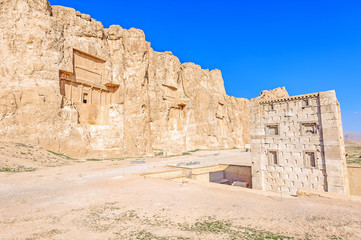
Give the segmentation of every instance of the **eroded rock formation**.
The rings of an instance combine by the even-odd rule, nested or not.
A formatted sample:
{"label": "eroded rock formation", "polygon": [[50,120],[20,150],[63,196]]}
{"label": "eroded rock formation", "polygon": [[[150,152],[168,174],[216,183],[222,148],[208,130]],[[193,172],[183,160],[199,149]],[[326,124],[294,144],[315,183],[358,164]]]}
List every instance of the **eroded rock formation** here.
{"label": "eroded rock formation", "polygon": [[135,156],[159,154],[177,154],[194,149],[243,147],[245,143],[249,143],[249,100],[231,97],[226,94],[220,70],[205,70],[192,63],[182,63],[170,52],[161,53],[154,51],[146,40],[143,31],[134,28],[127,30],[115,25],[105,29],[101,23],[73,9],[60,6],[50,6],[47,0],[2,0],[0,4],[0,55],[0,75],[1,79],[0,100],[0,133],[3,139],[9,139],[36,144],[48,149],[75,157],[96,156],[101,157],[122,156]]}

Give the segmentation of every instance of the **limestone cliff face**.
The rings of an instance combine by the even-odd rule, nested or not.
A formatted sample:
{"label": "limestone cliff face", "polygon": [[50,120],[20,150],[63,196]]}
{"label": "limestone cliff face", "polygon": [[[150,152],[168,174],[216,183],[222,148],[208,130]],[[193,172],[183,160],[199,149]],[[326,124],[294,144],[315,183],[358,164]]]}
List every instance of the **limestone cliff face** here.
{"label": "limestone cliff face", "polygon": [[286,87],[278,87],[278,88],[270,90],[266,90],[262,91],[258,97],[253,100],[257,100],[262,101],[267,100],[272,100],[280,98],[285,98],[290,96],[285,88]]}
{"label": "limestone cliff face", "polygon": [[112,26],[105,30],[101,23],[73,9],[60,6],[50,6],[47,0],[2,0],[0,4],[0,124],[0,134],[2,138],[38,144],[48,149],[76,157],[83,156],[101,157],[124,156],[140,156],[158,154],[176,154],[195,149],[243,147],[245,143],[249,143],[249,100],[227,96],[225,90],[220,70],[205,70],[192,63],[181,64],[178,58],[167,52],[162,53],[154,51],[146,41],[144,33],[137,29],[124,29],[119,26]]}

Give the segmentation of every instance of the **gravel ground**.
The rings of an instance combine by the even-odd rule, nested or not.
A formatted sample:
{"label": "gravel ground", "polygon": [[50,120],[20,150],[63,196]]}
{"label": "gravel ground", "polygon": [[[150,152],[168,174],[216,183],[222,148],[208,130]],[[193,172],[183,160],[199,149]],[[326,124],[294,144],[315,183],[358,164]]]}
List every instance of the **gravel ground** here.
{"label": "gravel ground", "polygon": [[[93,161],[77,162],[59,158],[59,165],[47,166],[38,165],[37,171],[7,172],[0,172],[0,239],[361,239],[361,204],[349,201],[328,199],[319,197],[282,198],[276,194],[265,194],[259,191],[230,187],[223,188],[215,187],[211,184],[206,185],[194,183],[182,184],[170,181],[157,179],[146,179],[136,174],[146,171],[154,171],[162,168],[165,164],[191,161],[206,164],[222,162],[239,162],[245,164],[249,161],[249,154],[236,150],[224,151],[200,151],[187,156],[143,159],[144,164],[132,164],[132,159],[120,161]],[[36,158],[40,162],[45,161],[39,154]]]}

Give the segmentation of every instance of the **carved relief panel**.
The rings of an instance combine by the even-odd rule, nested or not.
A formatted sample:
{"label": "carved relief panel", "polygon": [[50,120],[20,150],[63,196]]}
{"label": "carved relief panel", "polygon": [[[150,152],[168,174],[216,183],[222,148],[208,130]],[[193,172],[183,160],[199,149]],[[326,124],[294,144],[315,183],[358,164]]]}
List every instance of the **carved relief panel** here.
{"label": "carved relief panel", "polygon": [[101,84],[106,82],[104,82],[105,76],[105,61],[90,55],[84,53],[77,50],[74,50],[74,73],[78,81],[82,81],[91,83],[96,84]]}
{"label": "carved relief panel", "polygon": [[171,131],[182,131],[183,129],[183,122],[185,118],[185,105],[179,105],[177,108],[173,107],[170,108],[168,118],[168,129]]}

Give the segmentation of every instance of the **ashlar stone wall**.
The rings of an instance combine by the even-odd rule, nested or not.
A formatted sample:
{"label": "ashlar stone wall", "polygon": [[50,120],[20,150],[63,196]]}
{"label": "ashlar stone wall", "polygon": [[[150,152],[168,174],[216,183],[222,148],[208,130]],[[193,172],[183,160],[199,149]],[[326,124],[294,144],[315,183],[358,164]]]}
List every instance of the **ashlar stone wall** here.
{"label": "ashlar stone wall", "polygon": [[254,188],[268,191],[283,192],[288,194],[295,195],[298,189],[311,189],[328,192],[348,194],[349,190],[341,121],[340,108],[334,91],[330,91],[311,94],[273,99],[265,99],[257,98],[252,100],[251,107],[251,132],[252,166],[253,184]]}

